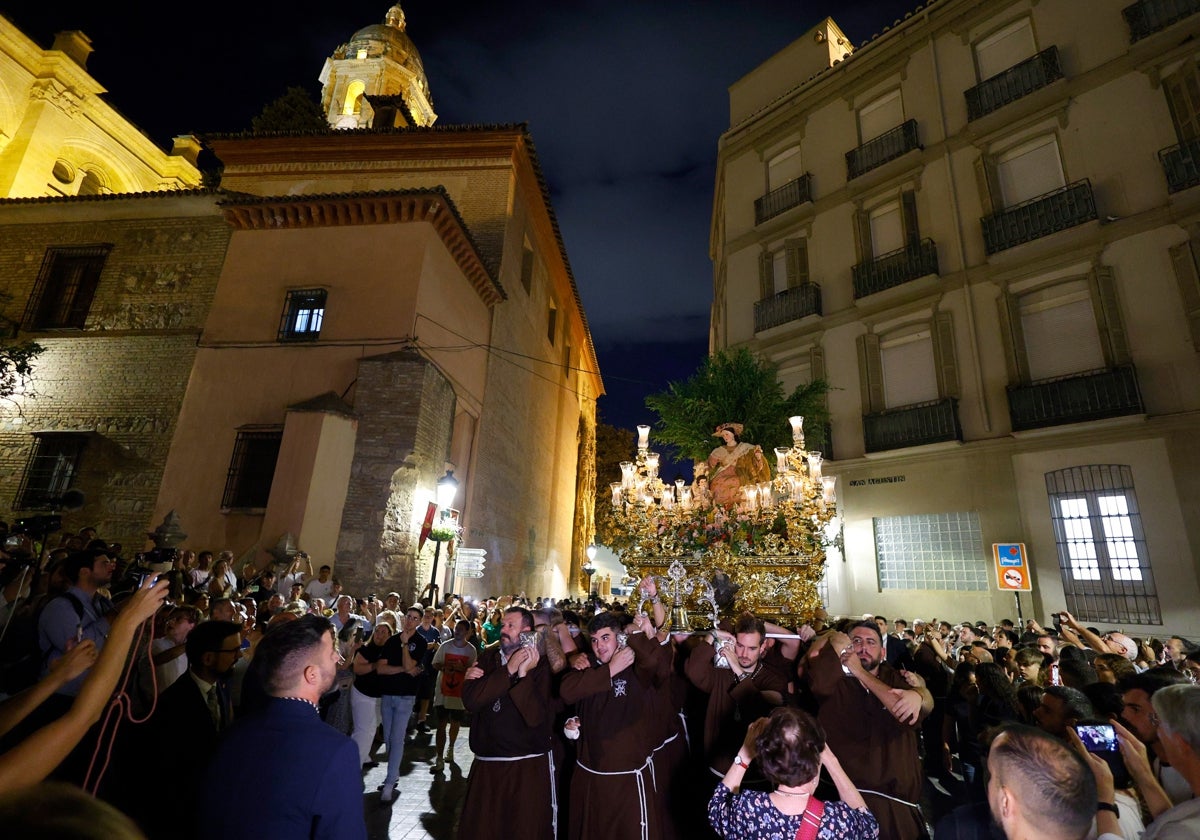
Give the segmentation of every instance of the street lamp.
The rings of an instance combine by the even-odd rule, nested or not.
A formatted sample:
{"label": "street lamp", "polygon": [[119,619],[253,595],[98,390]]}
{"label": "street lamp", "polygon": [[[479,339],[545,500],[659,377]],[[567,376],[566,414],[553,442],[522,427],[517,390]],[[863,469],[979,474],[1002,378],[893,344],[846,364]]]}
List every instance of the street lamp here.
{"label": "street lamp", "polygon": [[587,560],[581,570],[587,575],[588,581],[587,589],[588,597],[591,598],[591,579],[597,569],[594,562],[598,549],[594,543],[587,546],[586,550]]}
{"label": "street lamp", "polygon": [[[444,476],[438,479],[436,489],[436,502],[440,511],[439,518],[439,526],[443,527],[450,513],[450,508],[454,500],[459,482],[453,477],[453,469],[448,468]],[[430,535],[435,543],[435,550],[429,587],[431,606],[436,605],[438,601],[438,592],[437,577],[440,554],[440,547],[443,540],[439,538],[436,528]]]}

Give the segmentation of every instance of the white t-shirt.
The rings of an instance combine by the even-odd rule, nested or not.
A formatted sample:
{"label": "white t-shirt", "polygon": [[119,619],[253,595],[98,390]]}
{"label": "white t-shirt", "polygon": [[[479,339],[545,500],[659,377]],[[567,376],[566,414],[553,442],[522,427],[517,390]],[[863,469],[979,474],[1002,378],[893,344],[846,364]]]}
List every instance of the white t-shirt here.
{"label": "white t-shirt", "polygon": [[312,578],[305,587],[305,592],[313,599],[320,598],[328,602],[329,597],[332,590],[333,584],[332,578],[323,583],[317,578]]}

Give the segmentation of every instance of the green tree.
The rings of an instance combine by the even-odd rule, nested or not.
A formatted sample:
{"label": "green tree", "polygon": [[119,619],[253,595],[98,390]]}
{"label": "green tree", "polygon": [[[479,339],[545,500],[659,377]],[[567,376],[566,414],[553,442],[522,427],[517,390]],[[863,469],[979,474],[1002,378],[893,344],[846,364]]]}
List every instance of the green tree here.
{"label": "green tree", "polygon": [[775,447],[792,445],[787,417],[799,414],[805,417],[806,448],[819,451],[824,445],[824,427],[829,418],[824,398],[829,386],[822,380],[816,380],[786,395],[778,379],[778,366],[756,355],[744,346],[718,352],[705,360],[687,381],[670,383],[666,391],[646,397],[646,405],[658,415],[655,437],[658,441],[673,448],[684,458],[704,461],[716,444],[713,433],[716,426],[725,422],[738,422],[744,425],[743,440],[761,445],[767,454]]}
{"label": "green tree", "polygon": [[32,377],[36,358],[46,349],[32,340],[19,343],[0,344],[0,399],[10,399],[20,389],[25,389]]}
{"label": "green tree", "polygon": [[252,129],[256,132],[312,131],[330,128],[319,104],[308,90],[301,86],[291,86],[279,97],[265,106],[260,114],[252,119]]}
{"label": "green tree", "polygon": [[618,544],[617,536],[613,528],[611,497],[609,485],[614,481],[620,481],[620,462],[633,459],[634,451],[634,432],[598,421],[596,428],[596,484],[594,517],[596,541],[611,548]]}

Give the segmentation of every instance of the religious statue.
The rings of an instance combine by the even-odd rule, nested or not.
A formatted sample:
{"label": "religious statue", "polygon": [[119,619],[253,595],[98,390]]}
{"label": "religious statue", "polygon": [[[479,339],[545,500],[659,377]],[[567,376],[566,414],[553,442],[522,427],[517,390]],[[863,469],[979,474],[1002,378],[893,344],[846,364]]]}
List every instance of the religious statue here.
{"label": "religious statue", "polygon": [[721,438],[723,443],[711,452],[707,461],[709,469],[708,488],[716,505],[733,509],[742,501],[741,488],[771,480],[770,468],[760,447],[739,440],[744,428],[741,423],[728,422],[717,426],[713,436]]}

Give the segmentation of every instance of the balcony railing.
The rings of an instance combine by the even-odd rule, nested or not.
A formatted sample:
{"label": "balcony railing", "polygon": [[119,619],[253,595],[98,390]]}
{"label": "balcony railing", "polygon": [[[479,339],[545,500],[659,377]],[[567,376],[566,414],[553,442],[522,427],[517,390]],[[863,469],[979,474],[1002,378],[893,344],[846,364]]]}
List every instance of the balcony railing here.
{"label": "balcony railing", "polygon": [[1160,151],[1159,157],[1166,176],[1169,192],[1174,193],[1200,184],[1200,137]]}
{"label": "balcony railing", "polygon": [[1041,52],[986,80],[964,92],[970,120],[975,120],[1031,93],[1063,77],[1057,46],[1051,46]]}
{"label": "balcony railing", "polygon": [[814,314],[821,315],[822,309],[820,285],[813,283],[804,283],[754,303],[755,333]]}
{"label": "balcony railing", "polygon": [[853,179],[912,150],[922,148],[919,141],[916,119],[911,119],[898,126],[868,141],[856,148],[846,153],[848,179]]}
{"label": "balcony railing", "polygon": [[865,449],[867,453],[949,441],[962,440],[962,432],[957,413],[957,400],[949,398],[882,411],[864,416]]}
{"label": "balcony railing", "polygon": [[1098,218],[1090,181],[1084,179],[1020,203],[981,220],[986,253],[990,255],[1006,249]]}
{"label": "balcony railing", "polygon": [[1200,0],[1140,0],[1122,10],[1130,30],[1130,41],[1133,43],[1161,30],[1182,19],[1200,11]]}
{"label": "balcony railing", "polygon": [[894,287],[927,275],[938,273],[938,260],[936,244],[930,239],[924,239],[897,250],[855,265],[852,269],[855,298],[861,298]]}
{"label": "balcony railing", "polygon": [[765,221],[803,203],[811,201],[811,174],[807,173],[789,182],[766,194],[755,201],[755,225],[760,224]]}
{"label": "balcony railing", "polygon": [[1039,381],[1029,384],[1010,386],[1007,390],[1013,430],[1018,431],[1057,425],[1090,421],[1144,412],[1134,368],[1129,365],[1110,369],[1104,369]]}

